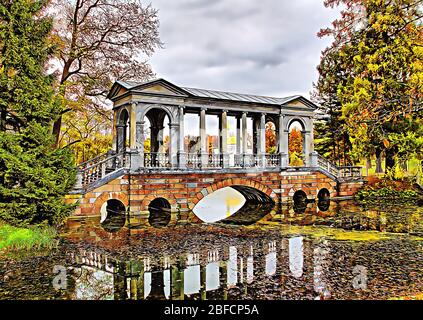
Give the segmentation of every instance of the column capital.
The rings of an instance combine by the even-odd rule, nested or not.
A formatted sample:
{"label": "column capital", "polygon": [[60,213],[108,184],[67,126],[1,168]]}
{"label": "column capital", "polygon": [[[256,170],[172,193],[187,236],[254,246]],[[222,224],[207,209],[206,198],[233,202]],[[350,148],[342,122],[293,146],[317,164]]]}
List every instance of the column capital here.
{"label": "column capital", "polygon": [[243,110],[242,115],[248,115],[248,112],[246,111],[244,111]]}
{"label": "column capital", "polygon": [[144,125],[145,123],[144,119],[143,121],[136,121],[136,124],[139,125]]}
{"label": "column capital", "polygon": [[[175,128],[180,126],[179,123],[169,123],[169,127],[171,128]],[[164,127],[163,128],[164,130]]]}
{"label": "column capital", "polygon": [[206,111],[208,108],[205,106],[201,106],[200,110],[202,111]]}
{"label": "column capital", "polygon": [[184,105],[178,105],[179,110],[182,110],[186,108],[186,106]]}
{"label": "column capital", "polygon": [[223,108],[222,113],[228,113],[228,109],[224,109]]}

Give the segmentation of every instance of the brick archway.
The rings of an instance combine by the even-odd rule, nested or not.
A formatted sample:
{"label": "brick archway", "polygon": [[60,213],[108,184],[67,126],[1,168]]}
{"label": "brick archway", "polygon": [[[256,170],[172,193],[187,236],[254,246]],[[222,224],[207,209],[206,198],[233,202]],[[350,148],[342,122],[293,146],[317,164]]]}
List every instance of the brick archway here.
{"label": "brick archway", "polygon": [[129,201],[128,202],[128,197],[126,193],[118,192],[104,192],[99,196],[97,197],[94,203],[93,207],[94,213],[98,212],[100,215],[100,211],[103,204],[109,200],[114,199],[121,201],[125,206],[126,207],[128,207]]}
{"label": "brick archway", "polygon": [[325,188],[329,191],[330,195],[330,197],[335,197],[337,195],[337,191],[335,189],[329,182],[324,182],[326,183],[319,183],[317,187],[316,188],[316,192],[315,194],[317,199],[317,196],[320,190],[324,188]]}
{"label": "brick archway", "polygon": [[169,193],[163,194],[157,194],[159,193],[153,191],[147,195],[146,195],[142,201],[140,208],[141,211],[148,211],[148,207],[151,202],[152,201],[157,198],[162,198],[168,201],[171,206],[171,210],[177,209],[177,203],[176,199],[173,194]]}
{"label": "brick archway", "polygon": [[250,187],[260,191],[269,196],[273,201],[277,202],[277,196],[275,192],[270,188],[266,186],[261,183],[254,180],[242,178],[231,178],[216,182],[207,187],[202,189],[201,191],[197,193],[193,201],[194,205],[195,205],[203,198],[217,190],[227,187],[238,185]]}

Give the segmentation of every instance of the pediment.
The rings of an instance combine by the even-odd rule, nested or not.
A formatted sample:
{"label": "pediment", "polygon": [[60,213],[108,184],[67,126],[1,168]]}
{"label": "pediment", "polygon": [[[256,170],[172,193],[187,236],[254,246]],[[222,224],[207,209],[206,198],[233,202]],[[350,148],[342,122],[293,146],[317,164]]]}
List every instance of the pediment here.
{"label": "pediment", "polygon": [[157,84],[149,86],[140,89],[136,88],[135,89],[137,92],[153,94],[158,94],[170,96],[187,96],[187,95],[179,90],[176,90],[172,88],[169,88],[161,84]]}
{"label": "pediment", "polygon": [[160,95],[172,96],[181,97],[188,97],[189,93],[182,89],[165,80],[161,79],[159,80],[144,84],[141,84],[132,88],[131,87],[131,91],[135,91],[138,93],[142,93]]}
{"label": "pediment", "polygon": [[285,106],[301,108],[313,110],[317,109],[317,105],[314,104],[314,103],[307,99],[301,96],[300,96],[284,103]]}

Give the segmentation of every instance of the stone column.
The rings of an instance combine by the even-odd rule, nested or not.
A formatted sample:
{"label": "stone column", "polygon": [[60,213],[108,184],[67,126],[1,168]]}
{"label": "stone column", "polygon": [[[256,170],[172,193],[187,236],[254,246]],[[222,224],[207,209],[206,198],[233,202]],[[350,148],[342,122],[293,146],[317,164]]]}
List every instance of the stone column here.
{"label": "stone column", "polygon": [[160,153],[164,153],[164,126],[159,126],[157,129],[157,152]]}
{"label": "stone column", "polygon": [[112,150],[117,150],[117,110],[114,110],[113,116],[113,120],[112,137]]}
{"label": "stone column", "polygon": [[129,139],[129,146],[131,150],[134,150],[136,147],[136,112],[137,104],[132,102],[130,110],[129,127],[130,136]]}
{"label": "stone column", "polygon": [[179,130],[179,123],[169,123],[170,133],[169,154],[169,160],[172,167],[177,167],[178,165],[178,150]]}
{"label": "stone column", "polygon": [[227,119],[227,110],[225,110],[221,113],[220,118],[220,125],[219,123],[220,129],[220,152],[223,158],[223,168],[225,168],[229,167],[229,156],[227,148],[227,137],[228,139],[227,130],[227,124],[228,126]]}
{"label": "stone column", "polygon": [[242,115],[242,145],[243,161],[244,167],[246,164],[247,158],[246,153],[247,155],[247,112],[243,112]]}
{"label": "stone column", "polygon": [[305,166],[311,166],[310,157],[310,155],[312,151],[312,147],[310,143],[311,140],[313,139],[311,131],[304,131],[303,134],[303,150],[305,161]]}
{"label": "stone column", "polygon": [[262,113],[260,117],[258,132],[258,155],[261,167],[265,167],[266,165],[265,157],[266,151],[265,130],[266,118],[266,114]]}
{"label": "stone column", "polygon": [[200,112],[200,146],[201,160],[202,168],[204,168],[208,166],[208,154],[207,145],[206,124],[206,108],[202,108]]}
{"label": "stone column", "polygon": [[285,125],[284,119],[284,115],[280,113],[279,118],[279,136],[278,134],[279,139],[278,141],[279,145],[280,163],[280,167],[284,168],[288,166],[289,165],[288,150],[289,133],[285,128],[284,123]]}
{"label": "stone column", "polygon": [[[144,127],[145,123],[146,122],[142,121],[140,122],[136,122],[136,148],[138,155],[139,153],[138,164],[138,168],[143,168],[144,166]],[[132,165],[136,167],[136,164]]]}
{"label": "stone column", "polygon": [[178,113],[179,119],[179,129],[178,150],[178,160],[179,168],[181,169],[185,169],[186,167],[186,159],[185,144],[184,123],[184,108],[183,106],[179,106],[179,115]]}
{"label": "stone column", "polygon": [[236,119],[236,154],[239,155],[241,154],[241,119],[237,114]]}
{"label": "stone column", "polygon": [[117,149],[117,153],[121,153],[125,151],[126,130],[126,126],[122,124],[118,124],[116,125],[117,137],[117,143],[116,147]]}

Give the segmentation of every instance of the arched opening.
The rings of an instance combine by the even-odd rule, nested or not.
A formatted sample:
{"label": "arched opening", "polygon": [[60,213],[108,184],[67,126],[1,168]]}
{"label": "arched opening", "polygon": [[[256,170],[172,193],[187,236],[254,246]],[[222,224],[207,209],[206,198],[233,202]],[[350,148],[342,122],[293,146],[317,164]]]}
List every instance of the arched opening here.
{"label": "arched opening", "polygon": [[120,201],[116,199],[109,199],[105,204],[105,209],[102,208],[103,213],[102,211],[101,225],[104,230],[111,233],[119,231],[125,224],[126,220],[126,209],[124,204]]}
{"label": "arched opening", "polygon": [[324,188],[323,188],[319,190],[317,197],[319,201],[326,200],[328,200],[330,197],[330,193],[328,189]]}
{"label": "arched opening", "polygon": [[265,125],[265,133],[266,153],[269,154],[275,154],[278,152],[277,147],[278,147],[277,138],[277,132],[275,123],[272,121],[268,121]]}
{"label": "arched opening", "polygon": [[157,198],[152,201],[151,202],[148,207],[149,212],[149,216],[148,220],[150,225],[156,228],[164,227],[168,225],[171,219],[171,206],[167,199],[161,198]]}
{"label": "arched opening", "polygon": [[170,165],[170,118],[166,111],[158,108],[152,108],[145,114],[144,125],[144,165],[147,167],[169,167]]}
{"label": "arched opening", "polygon": [[304,166],[304,133],[305,129],[303,123],[298,120],[293,120],[290,124],[288,128],[289,135],[288,136],[289,166]]}
{"label": "arched opening", "polygon": [[330,206],[330,193],[328,189],[324,188],[320,189],[317,196],[318,200],[318,209],[323,212],[328,211],[328,210]]}
{"label": "arched opening", "polygon": [[117,124],[117,135],[116,137],[117,141],[116,146],[117,150],[117,153],[122,153],[126,151],[126,149],[129,145],[129,114],[127,110],[126,109],[122,109],[118,117]]}
{"label": "arched opening", "polygon": [[252,187],[241,185],[233,185],[233,186],[221,188],[209,194],[200,201],[193,209],[194,214],[201,220],[207,223],[221,222],[230,224],[247,225],[252,224],[260,220],[272,210],[275,204],[273,200],[265,193]]}
{"label": "arched opening", "polygon": [[293,197],[294,207],[293,205],[294,212],[299,214],[305,212],[307,207],[307,196],[305,192],[301,190],[299,190],[294,193]]}

